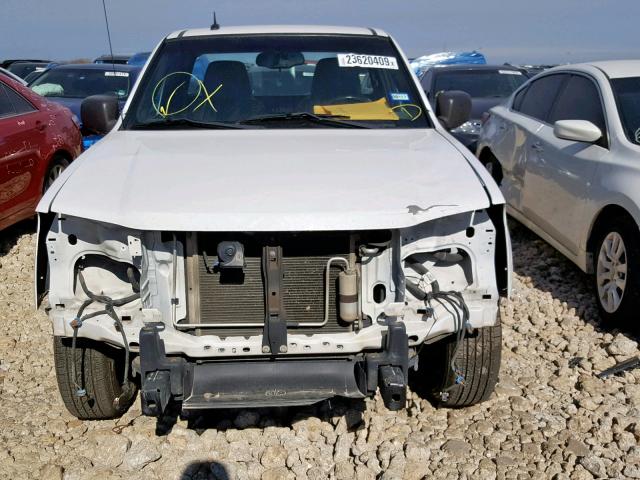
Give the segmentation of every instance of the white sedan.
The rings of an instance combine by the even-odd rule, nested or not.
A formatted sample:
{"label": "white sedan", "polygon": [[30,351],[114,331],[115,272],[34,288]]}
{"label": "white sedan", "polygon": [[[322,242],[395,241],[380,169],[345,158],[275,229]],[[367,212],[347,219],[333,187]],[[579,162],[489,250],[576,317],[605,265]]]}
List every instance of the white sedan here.
{"label": "white sedan", "polygon": [[630,321],[640,309],[640,162],[640,61],[609,61],[553,68],[534,78],[517,90],[505,104],[492,109],[483,126],[477,154],[501,186],[507,201],[509,213],[552,245],[586,272],[594,274],[598,303],[604,320]]}

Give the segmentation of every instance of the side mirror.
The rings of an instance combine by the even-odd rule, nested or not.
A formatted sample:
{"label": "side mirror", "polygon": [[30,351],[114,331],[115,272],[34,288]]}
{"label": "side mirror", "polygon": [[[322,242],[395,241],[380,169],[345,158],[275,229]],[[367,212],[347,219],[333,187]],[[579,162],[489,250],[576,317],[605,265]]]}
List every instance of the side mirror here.
{"label": "side mirror", "polygon": [[109,132],[113,128],[117,121],[119,113],[119,104],[118,97],[111,95],[93,95],[85,99],[81,105],[81,118],[84,129],[96,134],[103,135]]}
{"label": "side mirror", "polygon": [[444,91],[439,93],[436,98],[436,115],[444,127],[448,130],[452,130],[460,126],[469,120],[471,112],[471,96],[465,92],[452,90],[453,91]]}
{"label": "side mirror", "polygon": [[554,127],[554,134],[557,138],[574,141],[590,143],[596,142],[598,140],[602,137],[602,131],[596,125],[589,121],[581,120],[560,120],[555,122]]}

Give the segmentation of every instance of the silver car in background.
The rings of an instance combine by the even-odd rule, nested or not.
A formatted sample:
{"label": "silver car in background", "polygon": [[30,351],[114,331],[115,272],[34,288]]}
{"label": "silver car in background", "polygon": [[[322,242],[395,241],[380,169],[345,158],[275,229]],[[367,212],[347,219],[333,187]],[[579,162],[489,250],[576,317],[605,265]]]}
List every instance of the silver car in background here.
{"label": "silver car in background", "polygon": [[506,104],[493,108],[482,129],[477,155],[499,183],[508,203],[508,213],[539,235],[586,272],[594,274],[594,283],[603,320],[631,321],[640,307],[640,188],[640,61],[609,61],[553,68],[534,78],[514,93]]}

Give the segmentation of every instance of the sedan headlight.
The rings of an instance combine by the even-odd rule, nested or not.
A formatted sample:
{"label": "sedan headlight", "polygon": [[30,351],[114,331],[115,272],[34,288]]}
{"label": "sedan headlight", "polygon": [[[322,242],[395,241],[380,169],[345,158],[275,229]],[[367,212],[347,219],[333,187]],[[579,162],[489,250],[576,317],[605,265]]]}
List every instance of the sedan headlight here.
{"label": "sedan headlight", "polygon": [[475,135],[479,135],[482,125],[480,120],[469,120],[460,126],[452,130],[451,133],[466,134]]}

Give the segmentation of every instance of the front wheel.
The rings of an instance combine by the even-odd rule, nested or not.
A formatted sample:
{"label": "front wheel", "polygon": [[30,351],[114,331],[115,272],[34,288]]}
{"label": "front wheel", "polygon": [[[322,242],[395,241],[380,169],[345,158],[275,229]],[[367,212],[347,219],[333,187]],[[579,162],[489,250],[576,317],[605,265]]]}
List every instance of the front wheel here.
{"label": "front wheel", "polygon": [[[487,400],[493,392],[498,379],[501,360],[501,323],[494,326],[476,329],[471,335],[467,334],[456,352],[456,336],[452,335],[432,345],[425,345],[423,354],[420,359],[419,370],[421,387],[418,387],[440,406],[452,408],[467,407]],[[464,380],[462,383],[456,383],[456,376],[451,369],[451,361],[455,355],[455,364]]]}
{"label": "front wheel", "polygon": [[630,325],[640,308],[640,235],[637,225],[630,219],[623,217],[619,217],[612,220],[599,229],[596,239],[596,248],[594,256],[595,289],[601,317],[605,322]]}
{"label": "front wheel", "polygon": [[[132,391],[124,392],[121,384],[124,367],[124,359],[119,350],[82,339],[78,339],[74,354],[71,345],[71,338],[56,337],[54,339],[54,359],[57,381],[62,400],[71,414],[82,420],[107,419],[119,417],[128,409],[135,397],[135,388],[133,383],[129,382],[126,386]],[[75,380],[73,376],[73,363],[75,363]],[[79,390],[83,391],[84,395],[78,395]],[[122,403],[118,404],[117,399],[123,399]]]}

